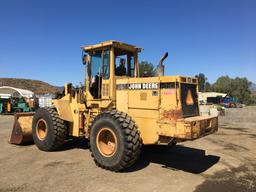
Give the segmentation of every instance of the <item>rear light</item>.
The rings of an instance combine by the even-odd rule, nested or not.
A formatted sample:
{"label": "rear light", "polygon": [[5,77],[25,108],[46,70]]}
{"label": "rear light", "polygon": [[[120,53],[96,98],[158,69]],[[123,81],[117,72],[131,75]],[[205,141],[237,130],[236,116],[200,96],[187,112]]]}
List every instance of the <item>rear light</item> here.
{"label": "rear light", "polygon": [[191,83],[196,84],[197,83],[197,79],[196,78],[186,77],[180,77],[180,81],[184,83]]}
{"label": "rear light", "polygon": [[186,82],[186,78],[185,77],[181,77],[181,82]]}

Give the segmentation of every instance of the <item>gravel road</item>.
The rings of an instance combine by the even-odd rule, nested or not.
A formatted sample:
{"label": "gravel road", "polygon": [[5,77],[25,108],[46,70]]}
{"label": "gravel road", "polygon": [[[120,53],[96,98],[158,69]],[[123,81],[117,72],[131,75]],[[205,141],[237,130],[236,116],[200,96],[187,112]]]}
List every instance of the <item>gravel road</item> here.
{"label": "gravel road", "polygon": [[94,163],[90,155],[86,141],[80,140],[71,141],[67,142],[63,149],[57,152],[45,152],[39,151],[35,145],[17,146],[8,144],[13,122],[13,116],[0,116],[0,192],[17,191],[31,192],[48,191],[92,191],[99,192],[108,190],[112,192],[128,191],[126,192],[173,191],[178,192],[182,191],[187,192],[192,191],[201,192],[205,191],[210,192],[225,192],[229,191],[236,192],[256,192],[256,186],[256,107],[248,107],[241,109],[229,109],[224,117],[220,117],[219,122],[219,131],[216,133],[192,142],[187,142],[181,143],[171,149],[167,150],[159,146],[148,146],[144,147],[143,153],[137,164],[127,171],[120,173],[114,173],[98,168]]}

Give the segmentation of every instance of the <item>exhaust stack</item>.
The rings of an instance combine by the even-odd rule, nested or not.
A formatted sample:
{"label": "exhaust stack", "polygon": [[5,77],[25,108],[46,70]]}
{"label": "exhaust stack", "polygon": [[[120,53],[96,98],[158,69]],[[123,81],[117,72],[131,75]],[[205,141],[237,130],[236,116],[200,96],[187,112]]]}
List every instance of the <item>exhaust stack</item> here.
{"label": "exhaust stack", "polygon": [[159,63],[156,68],[153,72],[153,76],[164,76],[164,67],[163,62],[168,56],[168,52],[166,52],[160,60]]}

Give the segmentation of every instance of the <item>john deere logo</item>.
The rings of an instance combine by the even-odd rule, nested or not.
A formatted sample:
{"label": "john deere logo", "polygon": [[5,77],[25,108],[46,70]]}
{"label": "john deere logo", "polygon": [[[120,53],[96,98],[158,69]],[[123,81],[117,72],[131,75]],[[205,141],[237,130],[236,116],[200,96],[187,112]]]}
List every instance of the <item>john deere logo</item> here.
{"label": "john deere logo", "polygon": [[186,105],[194,105],[194,103],[192,95],[191,90],[188,90],[186,100]]}

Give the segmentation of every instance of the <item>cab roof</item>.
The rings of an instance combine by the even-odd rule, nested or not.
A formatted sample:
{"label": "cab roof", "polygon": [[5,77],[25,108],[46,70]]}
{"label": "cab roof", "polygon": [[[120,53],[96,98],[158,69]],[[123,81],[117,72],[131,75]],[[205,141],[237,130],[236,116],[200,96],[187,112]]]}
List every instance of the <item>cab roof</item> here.
{"label": "cab roof", "polygon": [[93,50],[104,47],[108,46],[112,46],[126,50],[134,52],[140,52],[144,49],[134,46],[136,45],[132,45],[124,43],[114,40],[108,40],[110,41],[105,41],[98,44],[92,45],[83,46],[81,47],[84,51],[89,52],[87,51]]}

